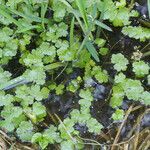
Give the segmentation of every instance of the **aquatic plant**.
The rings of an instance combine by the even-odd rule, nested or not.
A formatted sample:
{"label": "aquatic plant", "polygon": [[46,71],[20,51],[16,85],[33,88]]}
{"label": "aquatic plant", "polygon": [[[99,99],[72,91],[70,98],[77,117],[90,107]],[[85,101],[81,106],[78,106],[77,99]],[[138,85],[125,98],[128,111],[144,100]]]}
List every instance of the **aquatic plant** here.
{"label": "aquatic plant", "polygon": [[[130,18],[138,17],[138,12],[127,5],[126,0],[115,1],[101,0],[86,0],[82,1],[76,0],[54,0],[50,1],[46,0],[21,0],[9,1],[0,0],[0,119],[0,128],[7,133],[11,133],[17,137],[23,142],[36,143],[44,150],[50,144],[59,144],[62,150],[84,149],[85,144],[82,135],[76,126],[84,126],[87,128],[86,133],[93,135],[99,135],[104,127],[103,122],[99,122],[96,117],[91,113],[95,102],[94,96],[95,86],[100,85],[108,86],[110,91],[105,97],[101,97],[102,100],[113,108],[114,112],[111,117],[115,121],[123,121],[125,112],[121,107],[125,97],[132,102],[137,101],[145,106],[150,105],[150,93],[145,87],[145,82],[150,85],[149,65],[144,58],[144,52],[141,51],[142,56],[137,60],[133,60],[131,55],[126,55],[126,52],[118,50],[114,52],[109,46],[109,40],[106,35],[102,36],[104,32],[110,34],[115,27],[119,27],[123,34],[127,36],[144,42],[150,38],[149,29],[141,26],[132,27]],[[75,99],[76,106],[72,108],[64,118],[56,114],[51,114],[49,108],[45,105],[46,101],[55,101],[48,98],[53,94],[59,97],[63,96],[67,93],[76,96]],[[74,75],[75,70],[80,70],[80,74]],[[46,120],[50,120],[50,116],[55,119],[47,123]],[[41,125],[43,128],[38,127]]]}

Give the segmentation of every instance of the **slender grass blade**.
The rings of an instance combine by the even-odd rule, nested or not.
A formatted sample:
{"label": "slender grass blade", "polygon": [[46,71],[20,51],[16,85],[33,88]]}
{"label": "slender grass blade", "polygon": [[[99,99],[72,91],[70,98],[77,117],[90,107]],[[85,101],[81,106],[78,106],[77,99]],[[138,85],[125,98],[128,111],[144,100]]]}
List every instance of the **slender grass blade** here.
{"label": "slender grass blade", "polygon": [[75,20],[73,16],[71,23],[70,32],[70,46],[71,48],[74,42],[74,20]]}
{"label": "slender grass blade", "polygon": [[85,44],[85,45],[87,49],[95,60],[98,62],[100,62],[98,55],[98,53],[93,45],[91,41],[87,41]]}
{"label": "slender grass blade", "polygon": [[103,23],[97,20],[95,20],[94,23],[100,27],[107,30],[112,32],[112,29],[110,27]]}
{"label": "slender grass blade", "polygon": [[80,12],[85,24],[86,28],[87,30],[88,28],[88,22],[87,15],[85,10],[84,1],[82,0],[76,0],[76,3],[78,7]]}

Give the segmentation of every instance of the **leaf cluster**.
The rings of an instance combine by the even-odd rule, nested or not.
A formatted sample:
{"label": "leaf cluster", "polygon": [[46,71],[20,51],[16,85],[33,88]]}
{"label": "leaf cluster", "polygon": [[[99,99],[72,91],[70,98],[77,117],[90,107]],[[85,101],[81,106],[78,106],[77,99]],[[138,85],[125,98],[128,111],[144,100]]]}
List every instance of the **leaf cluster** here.
{"label": "leaf cluster", "polygon": [[[112,93],[110,99],[110,105],[116,110],[112,116],[114,121],[123,120],[124,112],[120,107],[125,97],[130,100],[139,101],[143,104],[150,105],[149,98],[150,94],[143,86],[143,79],[147,78],[148,85],[150,84],[149,65],[142,60],[135,61],[131,63],[122,53],[108,55],[107,41],[100,37],[101,29],[111,31],[113,30],[102,21],[108,20],[116,27],[123,27],[122,33],[132,38],[139,39],[145,41],[150,38],[149,30],[144,27],[134,27],[130,26],[130,17],[137,17],[138,13],[126,6],[126,0],[115,1],[109,0],[55,0],[51,1],[45,0],[7,0],[9,1],[0,0],[0,119],[0,128],[8,132],[14,133],[23,142],[27,142],[38,143],[43,150],[50,144],[60,143],[61,150],[85,149],[83,141],[79,139],[80,133],[75,127],[77,125],[82,126],[86,126],[89,133],[95,134],[99,134],[104,126],[92,116],[90,111],[93,103],[93,92],[94,88],[93,83],[103,84],[107,83],[112,84],[113,82]],[[48,125],[46,129],[39,130],[38,126],[43,123],[48,111],[44,104],[44,100],[48,99],[49,93],[54,93],[58,96],[68,91],[72,94],[78,94],[80,98],[78,100],[79,108],[73,109],[66,118],[62,120],[56,115],[59,122],[58,126]],[[107,67],[101,66],[102,62],[100,57],[105,57],[106,54],[108,58],[111,55],[111,63],[117,72],[114,78],[106,71]],[[67,84],[60,79],[60,75],[67,76],[74,73],[74,68],[81,70],[81,75],[69,80]],[[133,78],[126,77],[126,73],[128,66],[132,66]],[[14,62],[21,67],[16,70],[12,68],[6,69]],[[18,76],[19,69],[22,70]],[[8,69],[12,71],[7,71]]]}

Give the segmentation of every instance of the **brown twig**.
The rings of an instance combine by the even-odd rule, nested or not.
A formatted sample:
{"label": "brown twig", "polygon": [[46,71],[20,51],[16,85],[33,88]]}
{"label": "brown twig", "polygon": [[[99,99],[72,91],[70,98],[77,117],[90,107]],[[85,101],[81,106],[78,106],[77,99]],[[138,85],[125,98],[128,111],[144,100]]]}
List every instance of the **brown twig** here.
{"label": "brown twig", "polygon": [[[150,133],[144,140],[138,149],[138,150],[142,150],[145,149],[145,150],[149,148],[150,146],[150,140],[149,142],[150,138]],[[146,143],[147,143],[147,144],[146,145]]]}
{"label": "brown twig", "polygon": [[74,139],[70,133],[68,131],[66,127],[57,114],[55,114],[55,115],[58,120],[62,125],[64,129],[65,130],[72,141],[74,144]]}
{"label": "brown twig", "polygon": [[140,51],[143,53],[143,52],[150,44],[150,43],[149,43],[145,45]]}
{"label": "brown twig", "polygon": [[[133,124],[132,130],[128,133],[127,137],[130,137],[133,133],[134,131],[140,123],[145,114],[149,112],[150,110],[150,109],[146,109],[148,110],[145,110],[145,112],[139,116],[137,121],[136,122],[134,126]],[[135,108],[134,106],[133,110]]]}
{"label": "brown twig", "polygon": [[53,115],[49,112],[47,112],[53,122],[54,122],[57,126],[58,122]]}
{"label": "brown twig", "polygon": [[138,143],[139,139],[140,125],[139,123],[138,126],[137,131],[135,135],[134,143],[133,146],[134,144],[134,149],[132,150],[137,150]]}
{"label": "brown twig", "polygon": [[114,150],[115,146],[117,143],[119,139],[119,136],[124,125],[127,119],[133,108],[133,105],[131,105],[127,111],[123,121],[120,126],[116,136],[114,140],[113,145],[112,144],[111,150]]}
{"label": "brown twig", "polygon": [[110,49],[111,50],[120,42],[122,41],[124,37],[123,37],[119,40],[113,45],[112,46]]}
{"label": "brown twig", "polygon": [[142,58],[150,56],[150,51],[146,52],[145,52],[142,57]]}

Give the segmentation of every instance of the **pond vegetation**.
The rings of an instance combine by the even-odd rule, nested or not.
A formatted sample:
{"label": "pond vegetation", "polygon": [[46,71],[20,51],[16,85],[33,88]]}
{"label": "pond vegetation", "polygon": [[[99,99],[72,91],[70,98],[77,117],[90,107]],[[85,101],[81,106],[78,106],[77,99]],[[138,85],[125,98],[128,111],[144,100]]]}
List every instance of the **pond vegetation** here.
{"label": "pond vegetation", "polygon": [[150,0],[71,0],[0,0],[0,149],[7,150],[36,150],[40,149],[55,150],[100,150],[148,150],[150,147],[150,90],[150,60]]}

